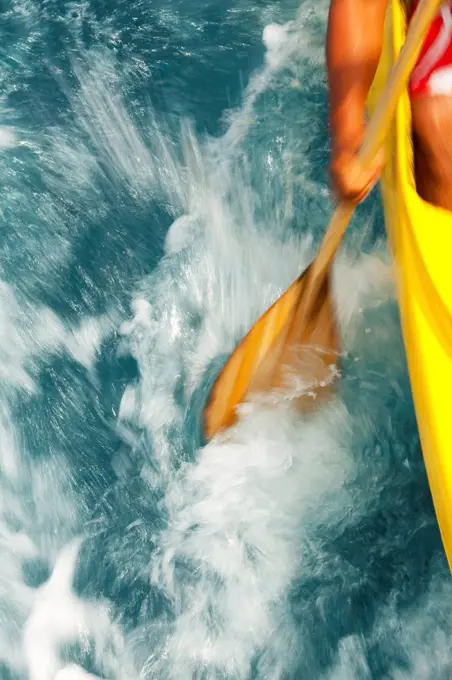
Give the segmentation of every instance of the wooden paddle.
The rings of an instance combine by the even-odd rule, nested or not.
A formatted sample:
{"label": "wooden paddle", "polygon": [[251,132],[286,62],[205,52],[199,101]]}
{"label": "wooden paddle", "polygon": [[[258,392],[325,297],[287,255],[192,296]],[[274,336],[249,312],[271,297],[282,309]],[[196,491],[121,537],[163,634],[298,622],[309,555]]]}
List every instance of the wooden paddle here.
{"label": "wooden paddle", "polygon": [[[317,256],[306,270],[255,324],[230,357],[215,381],[204,412],[204,435],[207,441],[219,431],[232,425],[237,419],[236,407],[252,394],[287,388],[295,378],[302,382],[302,396],[297,399],[297,406],[303,409],[311,408],[315,401],[315,397],[327,392],[326,388],[338,373],[334,369],[339,351],[339,338],[330,286],[330,267],[356,206],[342,201],[335,210]],[[370,164],[381,147],[388,132],[399,97],[407,83],[429,26],[443,0],[422,0],[412,18],[406,40],[370,123],[360,153],[363,164]]]}

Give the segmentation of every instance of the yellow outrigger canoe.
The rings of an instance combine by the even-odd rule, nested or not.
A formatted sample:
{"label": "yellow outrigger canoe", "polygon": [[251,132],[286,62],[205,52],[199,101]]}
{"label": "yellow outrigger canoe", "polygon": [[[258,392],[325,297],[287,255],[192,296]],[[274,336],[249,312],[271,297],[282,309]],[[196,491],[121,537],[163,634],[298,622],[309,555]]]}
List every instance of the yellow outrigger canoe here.
{"label": "yellow outrigger canoe", "polygon": [[[452,213],[435,207],[422,200],[416,192],[413,168],[410,101],[406,90],[398,105],[391,133],[386,142],[387,163],[382,177],[381,186],[386,226],[395,264],[401,321],[411,384],[423,454],[436,513],[449,566],[452,572],[452,268]],[[406,23],[404,6],[402,0],[391,0],[386,20],[384,49],[368,102],[371,112],[387,80],[389,71],[398,55],[405,39]]]}

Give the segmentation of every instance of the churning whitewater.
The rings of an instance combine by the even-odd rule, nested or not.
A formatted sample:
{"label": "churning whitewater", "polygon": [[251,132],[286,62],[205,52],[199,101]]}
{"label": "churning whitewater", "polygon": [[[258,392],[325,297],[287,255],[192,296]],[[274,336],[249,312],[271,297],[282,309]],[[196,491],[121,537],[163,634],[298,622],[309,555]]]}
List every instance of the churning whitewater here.
{"label": "churning whitewater", "polygon": [[328,2],[235,0],[128,2],[8,0],[1,11],[0,173],[2,182],[0,273],[0,678],[7,680],[250,680],[449,680],[452,589],[434,515],[416,429],[378,194],[360,207],[334,269],[334,287],[343,344],[342,375],[334,400],[308,418],[293,413],[287,399],[269,411],[259,400],[245,407],[241,424],[204,446],[200,436],[201,411],[212,380],[241,336],[312,259],[332,210],[327,178],[328,146],[324,51]]}

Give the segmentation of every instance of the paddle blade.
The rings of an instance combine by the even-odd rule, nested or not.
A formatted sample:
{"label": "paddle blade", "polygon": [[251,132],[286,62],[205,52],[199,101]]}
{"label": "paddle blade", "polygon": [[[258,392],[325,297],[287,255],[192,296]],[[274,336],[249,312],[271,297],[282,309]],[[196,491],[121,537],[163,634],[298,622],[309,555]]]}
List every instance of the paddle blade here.
{"label": "paddle blade", "polygon": [[[273,389],[289,388],[294,376],[306,384],[326,385],[331,374],[330,366],[335,363],[338,351],[338,336],[330,292],[328,272],[324,275],[322,281],[312,288],[312,269],[310,266],[269,309],[257,322],[231,355],[215,382],[204,412],[204,433],[207,441],[219,431],[232,425],[237,419],[236,407],[253,394]],[[298,407],[305,408],[307,400],[302,398],[298,400]],[[310,402],[314,401],[310,392]]]}

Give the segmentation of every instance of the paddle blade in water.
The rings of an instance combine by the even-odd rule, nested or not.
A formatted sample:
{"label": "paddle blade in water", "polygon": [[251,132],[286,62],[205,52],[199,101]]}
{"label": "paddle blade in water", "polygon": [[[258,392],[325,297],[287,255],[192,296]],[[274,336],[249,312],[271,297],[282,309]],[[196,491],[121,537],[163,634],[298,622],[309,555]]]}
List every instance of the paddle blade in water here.
{"label": "paddle blade in water", "polygon": [[[233,353],[215,382],[204,415],[204,434],[208,440],[218,431],[233,424],[237,416],[236,407],[253,392],[284,387],[291,375],[297,375],[319,387],[330,383],[331,367],[336,361],[338,346],[338,336],[329,285],[329,268],[354,210],[354,205],[342,202],[338,206],[333,216],[318,255],[311,266],[261,318]],[[400,95],[414,66],[428,28],[443,0],[421,0],[412,18],[406,41],[369,125],[360,154],[363,164],[368,166],[379,150],[387,133]],[[298,402],[304,409],[308,403],[304,395]]]}
{"label": "paddle blade in water", "polygon": [[311,265],[267,311],[257,322],[231,355],[215,382],[204,412],[204,433],[207,441],[219,431],[232,425],[237,419],[237,407],[253,394],[274,390],[293,390],[295,379],[299,385],[298,391],[303,393],[295,399],[298,408],[305,410],[311,407],[315,397],[327,384],[331,383],[332,367],[336,362],[339,343],[330,289],[328,272],[322,274],[322,279],[313,283]]}

